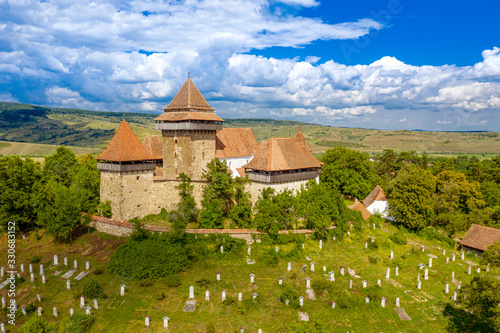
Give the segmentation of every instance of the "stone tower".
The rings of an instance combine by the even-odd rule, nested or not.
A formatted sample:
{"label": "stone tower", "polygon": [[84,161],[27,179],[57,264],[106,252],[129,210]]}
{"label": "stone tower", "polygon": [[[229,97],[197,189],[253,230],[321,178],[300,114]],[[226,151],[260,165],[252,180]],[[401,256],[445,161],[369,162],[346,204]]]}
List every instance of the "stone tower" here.
{"label": "stone tower", "polygon": [[149,197],[151,188],[153,184],[153,173],[156,167],[158,156],[154,156],[146,150],[125,120],[123,120],[107,148],[96,158],[98,160],[97,167],[100,172],[100,200],[104,202],[110,200],[114,219],[126,219],[138,216],[143,216],[150,213]]}
{"label": "stone tower", "polygon": [[163,177],[167,179],[175,179],[180,173],[184,173],[194,180],[202,179],[202,173],[208,162],[215,158],[216,146],[216,131],[222,129],[222,119],[218,117],[190,78],[188,78],[168,106],[163,109],[164,113],[155,119],[156,129],[162,131],[163,151]]}

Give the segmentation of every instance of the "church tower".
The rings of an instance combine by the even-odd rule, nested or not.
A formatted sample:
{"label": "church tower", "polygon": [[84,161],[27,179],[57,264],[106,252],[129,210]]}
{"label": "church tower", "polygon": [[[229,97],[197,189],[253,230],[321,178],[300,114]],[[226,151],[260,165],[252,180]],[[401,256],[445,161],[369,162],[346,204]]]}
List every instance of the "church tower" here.
{"label": "church tower", "polygon": [[190,78],[188,78],[168,106],[163,108],[164,112],[155,119],[156,129],[162,131],[163,153],[163,177],[167,179],[175,179],[180,173],[184,173],[194,180],[201,180],[203,171],[208,163],[215,158],[216,146],[216,132],[222,129],[222,119],[218,117]]}

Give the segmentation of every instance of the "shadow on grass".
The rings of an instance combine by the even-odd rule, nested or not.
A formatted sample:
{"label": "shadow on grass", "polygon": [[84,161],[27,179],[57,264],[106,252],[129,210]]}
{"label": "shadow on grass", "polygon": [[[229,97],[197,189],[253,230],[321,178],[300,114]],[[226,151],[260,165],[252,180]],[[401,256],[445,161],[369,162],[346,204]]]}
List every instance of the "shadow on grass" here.
{"label": "shadow on grass", "polygon": [[447,318],[448,324],[446,328],[448,332],[457,333],[495,333],[499,332],[494,326],[494,319],[467,312],[463,309],[457,308],[451,304],[447,304],[443,311],[443,315]]}

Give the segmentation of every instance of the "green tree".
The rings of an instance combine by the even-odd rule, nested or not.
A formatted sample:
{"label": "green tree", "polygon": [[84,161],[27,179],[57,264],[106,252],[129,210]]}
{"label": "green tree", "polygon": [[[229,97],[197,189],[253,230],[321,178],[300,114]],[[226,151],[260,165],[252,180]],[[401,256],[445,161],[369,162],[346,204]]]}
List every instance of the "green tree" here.
{"label": "green tree", "polygon": [[435,204],[434,195],[436,187],[436,179],[429,170],[425,170],[414,164],[407,164],[399,173],[396,178],[389,183],[388,189],[389,207],[390,215],[394,217],[397,221],[402,223],[406,226],[415,229],[419,229],[428,225],[433,219],[435,215],[434,208]]}
{"label": "green tree", "polygon": [[46,158],[44,164],[44,171],[48,177],[52,177],[58,182],[68,187],[72,182],[75,170],[78,164],[74,152],[64,146],[59,146],[54,154],[51,155]]}
{"label": "green tree", "polygon": [[294,207],[296,198],[290,190],[286,189],[279,193],[276,193],[274,189],[268,187],[263,189],[255,205],[255,213],[254,224],[258,230],[265,231],[269,233],[273,237],[277,236],[279,230],[289,229],[296,220],[295,216]]}
{"label": "green tree", "polygon": [[216,228],[218,229],[223,228],[223,219],[224,213],[222,209],[224,202],[220,199],[215,198],[210,200],[203,200],[202,203],[203,208],[200,212],[198,220],[200,228],[204,228],[211,229]]}
{"label": "green tree", "polygon": [[43,176],[40,163],[35,163],[30,157],[23,160],[17,156],[0,157],[0,222],[3,227],[6,227],[9,221],[16,221],[16,227],[20,230],[24,230],[32,227],[37,217],[37,206],[33,197],[34,189],[41,180]]}
{"label": "green tree", "polygon": [[237,177],[234,181],[234,197],[235,205],[231,209],[229,213],[229,217],[235,222],[238,227],[243,228],[248,228],[251,226],[252,218],[252,212],[251,197],[249,192],[245,191],[245,187],[249,182],[248,176],[243,177],[245,178]]}
{"label": "green tree", "polygon": [[224,212],[228,212],[232,206],[233,202],[234,188],[231,173],[227,166],[226,161],[222,161],[216,158],[207,164],[207,169],[202,174],[202,178],[207,179],[207,184],[203,190],[203,196],[202,207],[203,205],[203,201],[215,199],[219,199],[222,204],[222,208]]}
{"label": "green tree", "polygon": [[325,163],[322,168],[322,172],[320,176],[320,182],[330,187],[339,191],[344,194],[353,196],[357,198],[365,198],[370,192],[381,180],[371,162],[369,154],[342,147],[337,147],[332,149],[328,149],[323,155],[322,160]]}
{"label": "green tree", "polygon": [[486,251],[483,254],[483,258],[482,258],[485,263],[488,263],[498,267],[500,267],[500,242],[497,241],[488,247]]}
{"label": "green tree", "polygon": [[87,215],[83,215],[79,203],[78,193],[72,189],[66,187],[60,184],[55,184],[55,195],[53,203],[46,205],[43,211],[39,215],[39,222],[45,227],[47,231],[53,234],[57,240],[64,241],[68,241],[72,242],[74,234],[78,227],[89,222],[89,218]]}
{"label": "green tree", "polygon": [[436,191],[437,195],[436,199],[437,203],[437,212],[454,213],[452,212],[459,211],[467,214],[477,209],[484,207],[485,203],[482,199],[482,194],[480,190],[480,184],[476,182],[474,183],[469,183],[463,173],[447,170],[445,170],[436,175]]}
{"label": "green tree", "polygon": [[198,213],[197,211],[196,204],[193,194],[194,187],[192,181],[190,177],[183,173],[181,173],[177,178],[181,183],[175,187],[179,192],[180,199],[177,211],[187,223],[192,222],[196,222]]}
{"label": "green tree", "polygon": [[58,330],[58,324],[54,322],[49,322],[42,317],[36,316],[32,316],[29,320],[20,327],[20,332],[25,333],[56,333]]}
{"label": "green tree", "polygon": [[89,154],[87,155],[83,155],[76,158],[77,162],[74,166],[71,181],[71,185],[67,187],[72,187],[77,194],[81,211],[93,214],[97,212],[97,207],[100,201],[100,173],[97,167],[97,161]]}

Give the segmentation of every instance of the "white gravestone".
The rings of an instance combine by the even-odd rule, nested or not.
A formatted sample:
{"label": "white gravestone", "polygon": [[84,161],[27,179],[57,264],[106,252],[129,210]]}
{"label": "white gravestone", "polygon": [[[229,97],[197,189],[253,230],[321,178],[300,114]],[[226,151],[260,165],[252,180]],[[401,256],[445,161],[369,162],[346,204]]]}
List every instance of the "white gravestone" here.
{"label": "white gravestone", "polygon": [[92,307],[88,306],[86,308],[85,306],[86,314],[87,315],[91,315],[91,311],[90,313],[91,308]]}
{"label": "white gravestone", "polygon": [[6,304],[5,297],[3,297],[1,298],[2,304],[2,308],[5,308],[6,306]]}
{"label": "white gravestone", "polygon": [[477,273],[480,273],[480,267],[477,267]]}
{"label": "white gravestone", "polygon": [[429,258],[429,262],[428,266],[431,267],[432,267],[432,258]]}
{"label": "white gravestone", "polygon": [[464,253],[462,250],[461,255],[461,259],[464,260]]}
{"label": "white gravestone", "polygon": [[21,308],[23,315],[26,315],[27,314],[26,310],[24,306],[21,307]]}
{"label": "white gravestone", "polygon": [[311,262],[310,267],[311,271],[314,272],[315,270],[315,263],[313,262]]}
{"label": "white gravestone", "polygon": [[333,271],[331,271],[330,274],[330,281],[333,282],[335,281],[335,276]]}
{"label": "white gravestone", "polygon": [[421,287],[421,280],[419,280],[417,285],[417,289],[419,289],[420,291]]}
{"label": "white gravestone", "polygon": [[349,282],[349,289],[352,289],[353,284],[353,280],[351,279]]}
{"label": "white gravestone", "polygon": [[323,266],[323,271],[326,272],[327,271],[326,266]]}
{"label": "white gravestone", "polygon": [[302,308],[304,302],[304,298],[305,297],[301,296],[299,298],[299,304]]}
{"label": "white gravestone", "polygon": [[42,275],[42,283],[45,284],[46,282],[45,275]]}
{"label": "white gravestone", "polygon": [[220,247],[220,252],[223,253],[224,252],[224,248],[222,244]]}
{"label": "white gravestone", "polygon": [[386,300],[384,297],[381,299],[381,305],[384,309],[385,308],[385,304]]}
{"label": "white gravestone", "polygon": [[125,286],[124,284],[120,286],[120,295],[123,296],[125,295],[125,291],[126,285]]}
{"label": "white gravestone", "polygon": [[322,249],[322,240],[319,240],[319,249]]}
{"label": "white gravestone", "polygon": [[66,289],[69,290],[71,289],[70,280],[66,280]]}
{"label": "white gravestone", "polygon": [[4,277],[5,273],[5,269],[6,268],[2,267],[0,269],[0,277]]}
{"label": "white gravestone", "polygon": [[400,299],[398,296],[396,299],[396,307],[398,307],[399,309],[400,305]]}
{"label": "white gravestone", "polygon": [[63,261],[65,266],[68,266],[68,260],[66,256]]}
{"label": "white gravestone", "polygon": [[456,301],[457,297],[457,293],[455,290],[452,297],[453,302],[454,301]]}
{"label": "white gravestone", "polygon": [[443,249],[443,254],[441,255],[445,256],[446,255],[446,251],[444,250]]}
{"label": "white gravestone", "polygon": [[238,301],[240,301],[241,303],[242,299],[242,292],[239,292],[238,295]]}
{"label": "white gravestone", "polygon": [[90,266],[90,262],[88,261],[86,261],[86,270],[89,270]]}
{"label": "white gravestone", "polygon": [[5,333],[6,332],[5,329],[5,325],[6,324],[2,323],[0,325],[0,331],[1,333]]}
{"label": "white gravestone", "polygon": [[80,299],[80,308],[83,308],[85,305],[85,300],[84,296],[81,296]]}
{"label": "white gravestone", "polygon": [[287,271],[291,271],[291,262],[288,262],[287,269]]}
{"label": "white gravestone", "polygon": [[449,284],[446,284],[445,287],[445,293],[448,294],[449,292]]}
{"label": "white gravestone", "polygon": [[74,269],[77,269],[78,267],[78,265],[77,260],[74,260]]}
{"label": "white gravestone", "polygon": [[21,266],[21,272],[24,272],[24,264],[19,265]]}
{"label": "white gravestone", "polygon": [[57,317],[58,315],[57,309],[55,306],[53,309],[53,313],[54,317]]}
{"label": "white gravestone", "polygon": [[219,273],[218,272],[216,277],[217,281],[220,281],[221,279],[221,274]]}
{"label": "white gravestone", "polygon": [[247,254],[250,255],[251,255],[251,249],[250,245],[247,249]]}
{"label": "white gravestone", "polygon": [[306,278],[306,288],[309,288],[307,289],[311,288],[311,285],[310,280],[311,282],[310,278]]}
{"label": "white gravestone", "polygon": [[378,286],[381,286],[381,281],[379,278],[377,281]]}
{"label": "white gravestone", "polygon": [[33,283],[34,281],[34,273],[30,273],[30,282]]}
{"label": "white gravestone", "polygon": [[368,246],[368,242],[365,242],[365,244],[364,248],[367,249]]}
{"label": "white gravestone", "polygon": [[38,316],[42,316],[42,308],[40,307],[37,308]]}
{"label": "white gravestone", "polygon": [[29,273],[33,273],[33,268],[32,264],[29,264]]}
{"label": "white gravestone", "polygon": [[303,242],[302,244],[302,249],[306,248],[305,247],[305,244]]}
{"label": "white gravestone", "polygon": [[390,255],[390,259],[393,260],[394,258],[394,254],[392,250],[391,249]]}
{"label": "white gravestone", "polygon": [[385,278],[386,276],[386,279],[389,279],[390,277],[390,268],[387,268],[386,274]]}
{"label": "white gravestone", "polygon": [[452,261],[455,262],[455,254],[453,254],[452,257]]}
{"label": "white gravestone", "polygon": [[149,327],[150,323],[150,319],[149,316],[146,316],[145,319],[145,326],[148,327]]}
{"label": "white gravestone", "polygon": [[399,269],[397,266],[395,269],[395,275],[398,276],[399,276]]}
{"label": "white gravestone", "polygon": [[222,300],[223,302],[226,298],[226,292],[224,291],[222,291]]}
{"label": "white gravestone", "polygon": [[332,302],[332,309],[335,309],[336,303],[334,302]]}
{"label": "white gravestone", "polygon": [[70,308],[70,317],[73,316],[74,312],[74,309],[72,308]]}
{"label": "white gravestone", "polygon": [[455,273],[453,270],[452,274],[452,278],[451,276],[452,283],[455,279]]}
{"label": "white gravestone", "polygon": [[164,328],[168,328],[169,319],[171,318],[168,317],[163,317],[163,324]]}
{"label": "white gravestone", "polygon": [[36,296],[38,301],[41,301],[41,297],[38,293]]}
{"label": "white gravestone", "polygon": [[279,247],[276,246],[275,249],[276,252],[279,252]]}
{"label": "white gravestone", "polygon": [[471,275],[471,265],[469,265],[468,268],[468,275]]}
{"label": "white gravestone", "polygon": [[369,299],[370,301],[369,297],[365,297],[365,303],[368,304],[369,304]]}
{"label": "white gravestone", "polygon": [[424,280],[428,280],[428,269],[425,269],[424,274]]}
{"label": "white gravestone", "polygon": [[210,295],[209,297],[210,294],[208,290],[205,292],[205,300],[208,301],[210,300]]}
{"label": "white gravestone", "polygon": [[343,277],[345,273],[344,269],[344,266],[341,266],[340,271],[340,273]]}
{"label": "white gravestone", "polygon": [[362,282],[362,288],[366,288],[367,286],[367,282],[368,281],[364,280]]}
{"label": "white gravestone", "polygon": [[252,283],[252,285],[255,281],[255,275],[254,274],[250,274],[250,283]]}
{"label": "white gravestone", "polygon": [[97,309],[99,308],[97,299],[94,299],[94,308]]}
{"label": "white gravestone", "polygon": [[54,255],[54,265],[57,265],[55,266],[59,265],[58,258],[58,256],[56,255]]}
{"label": "white gravestone", "polygon": [[189,289],[189,299],[194,299],[194,286],[190,286]]}
{"label": "white gravestone", "polygon": [[283,278],[279,277],[278,282],[279,285],[282,285],[282,279]]}
{"label": "white gravestone", "polygon": [[423,253],[425,249],[425,246],[422,245],[421,250]]}
{"label": "white gravestone", "polygon": [[252,298],[254,301],[255,303],[255,301],[258,296],[257,292],[256,294],[255,292],[252,296]]}
{"label": "white gravestone", "polygon": [[40,275],[43,275],[44,274],[44,270],[43,265],[42,263],[39,268],[40,271]]}
{"label": "white gravestone", "polygon": [[449,262],[449,257],[446,257],[446,264],[450,263]]}

